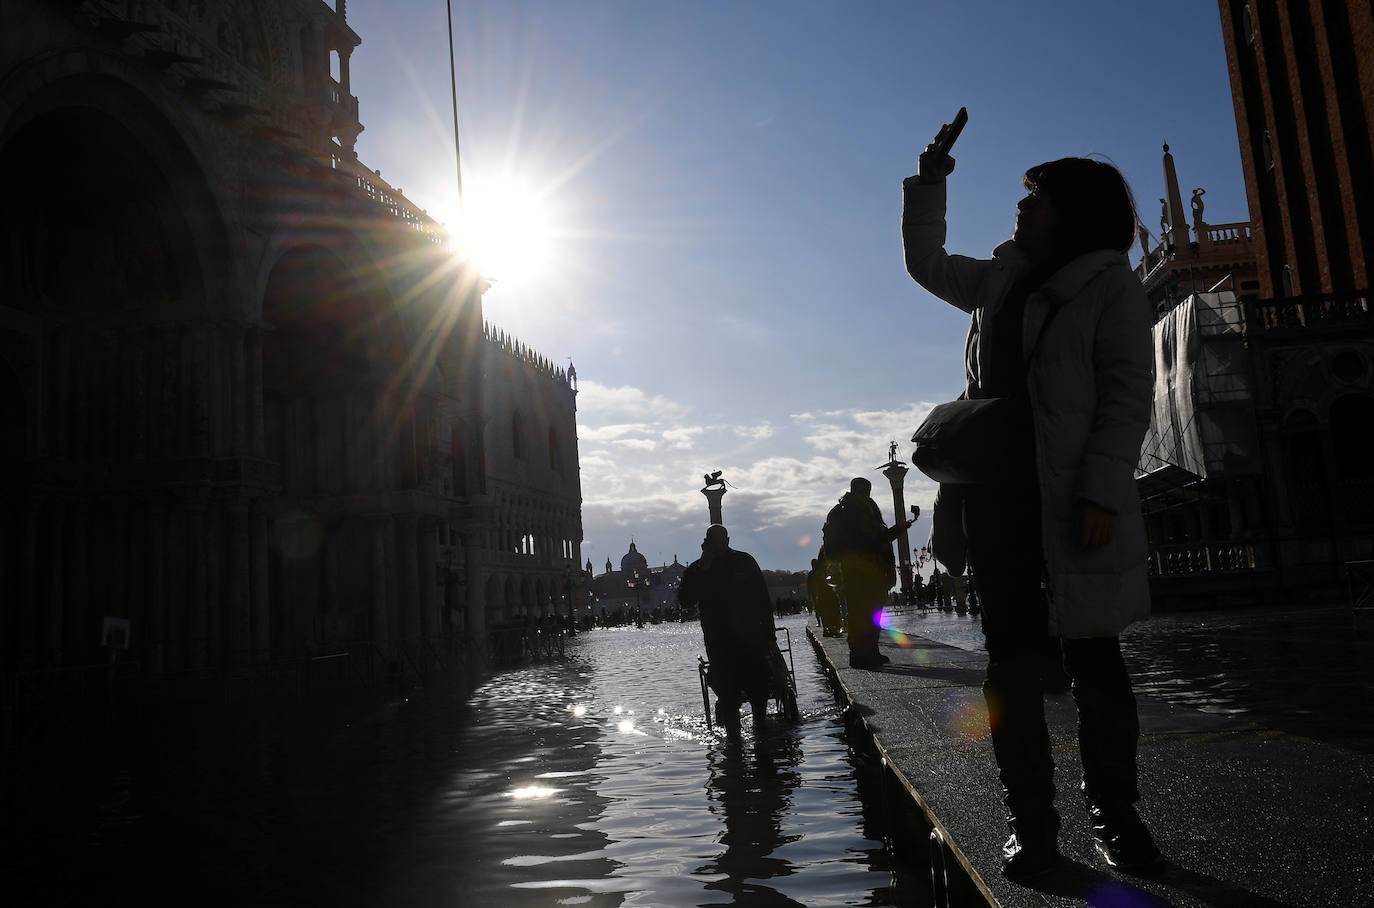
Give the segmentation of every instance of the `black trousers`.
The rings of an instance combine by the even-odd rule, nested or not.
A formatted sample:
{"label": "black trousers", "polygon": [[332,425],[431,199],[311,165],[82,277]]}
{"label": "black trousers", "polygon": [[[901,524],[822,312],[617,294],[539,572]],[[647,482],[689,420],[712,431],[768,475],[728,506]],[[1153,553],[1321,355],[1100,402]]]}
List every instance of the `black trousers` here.
{"label": "black trousers", "polygon": [[969,487],[964,501],[964,528],[982,610],[982,624],[989,658],[988,677],[984,687],[996,755],[1011,814],[1035,817],[1052,814],[1053,768],[1043,702],[1047,667],[1061,667],[1070,678],[1079,716],[1079,739],[1087,798],[1099,804],[1131,803],[1139,799],[1135,755],[1139,729],[1135,700],[1117,637],[1050,639],[1047,595],[1041,584],[1044,574],[1038,481],[1029,467],[1000,485]]}

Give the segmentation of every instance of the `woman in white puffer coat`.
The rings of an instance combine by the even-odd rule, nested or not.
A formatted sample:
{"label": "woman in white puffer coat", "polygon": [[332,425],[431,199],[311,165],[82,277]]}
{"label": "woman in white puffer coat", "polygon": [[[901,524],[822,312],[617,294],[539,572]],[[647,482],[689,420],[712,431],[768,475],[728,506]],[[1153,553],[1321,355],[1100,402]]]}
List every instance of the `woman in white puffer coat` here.
{"label": "woman in white puffer coat", "polygon": [[1136,235],[1136,215],[1129,189],[1117,169],[1100,161],[1069,157],[1029,169],[1013,239],[999,246],[988,261],[945,253],[945,179],[955,165],[931,147],[921,158],[919,175],[904,181],[903,240],[908,271],[925,289],[972,315],[966,350],[968,398],[1005,397],[1017,401],[1010,468],[996,483],[941,488],[941,508],[962,505],[962,521],[936,515],[937,526],[962,526],[980,600],[989,662],[984,690],[1012,836],[1003,847],[1002,872],[1013,879],[1035,876],[1057,866],[1059,817],[1054,805],[1053,764],[1044,716],[1042,658],[1047,637],[1058,638],[1079,713],[1079,737],[1088,812],[1099,849],[1113,867],[1137,868],[1158,861],[1159,852],[1133,805],[1139,798],[1136,769],[1137,713],[1117,634],[1149,611],[1145,536],[1133,474],[1150,414],[1153,363],[1149,303],[1125,255]]}

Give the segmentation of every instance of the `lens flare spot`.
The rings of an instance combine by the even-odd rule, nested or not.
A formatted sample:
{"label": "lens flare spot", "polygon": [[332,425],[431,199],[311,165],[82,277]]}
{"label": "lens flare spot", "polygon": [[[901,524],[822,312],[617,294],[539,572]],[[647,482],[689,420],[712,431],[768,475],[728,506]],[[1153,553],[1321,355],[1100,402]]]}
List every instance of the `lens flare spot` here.
{"label": "lens flare spot", "polygon": [[588,709],[585,704],[575,704],[569,707],[570,712],[576,717],[580,718],[586,716]]}
{"label": "lens flare spot", "polygon": [[988,716],[986,706],[980,702],[973,702],[962,705],[950,718],[949,729],[958,740],[971,741],[983,740],[989,733]]}
{"label": "lens flare spot", "polygon": [[874,623],[879,627],[884,628],[888,628],[892,622],[892,615],[885,609],[880,609],[874,614],[873,619]]}
{"label": "lens flare spot", "polygon": [[804,535],[799,538],[797,543],[798,547],[807,547],[810,545],[812,537],[808,535]]}
{"label": "lens flare spot", "polygon": [[628,734],[635,732],[635,723],[630,719],[623,719],[617,725],[617,729],[622,733]]}

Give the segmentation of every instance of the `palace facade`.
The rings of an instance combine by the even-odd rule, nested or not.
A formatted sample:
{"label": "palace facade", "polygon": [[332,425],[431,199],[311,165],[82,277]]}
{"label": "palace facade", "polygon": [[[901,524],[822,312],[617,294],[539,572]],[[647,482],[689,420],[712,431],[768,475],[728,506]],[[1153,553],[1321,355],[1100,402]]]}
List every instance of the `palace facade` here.
{"label": "palace facade", "polygon": [[353,146],[362,127],[347,64],[362,39],[347,25],[345,0],[106,2],[9,0],[0,6],[0,162],[10,177],[0,237],[0,406],[5,432],[0,491],[0,669],[9,677],[108,663],[112,655],[146,675],[243,676],[313,656],[365,652],[393,663],[481,656],[490,627],[571,607],[560,580],[580,565],[581,528],[574,376],[483,320],[484,282],[427,215],[357,159]]}

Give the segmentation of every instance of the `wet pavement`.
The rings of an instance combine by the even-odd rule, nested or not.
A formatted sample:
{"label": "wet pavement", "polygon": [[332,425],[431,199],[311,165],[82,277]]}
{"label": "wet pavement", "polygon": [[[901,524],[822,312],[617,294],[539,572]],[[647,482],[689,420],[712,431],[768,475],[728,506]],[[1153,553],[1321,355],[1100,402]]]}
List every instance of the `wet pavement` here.
{"label": "wet pavement", "polygon": [[[937,884],[937,904],[1029,906],[1338,906],[1374,904],[1374,756],[1358,746],[1369,740],[1370,629],[1345,608],[1179,615],[1143,622],[1126,635],[1126,648],[1137,678],[1141,720],[1141,812],[1163,849],[1166,860],[1147,874],[1132,876],[1108,869],[1094,851],[1077,792],[1081,778],[1073,703],[1067,694],[1049,695],[1047,706],[1064,826],[1059,839],[1065,859],[1060,869],[1026,886],[1009,882],[998,874],[999,849],[1006,832],[980,688],[987,658],[979,649],[976,620],[947,613],[894,614],[882,645],[893,662],[878,673],[849,669],[843,640],[813,638],[848,709],[853,740],[861,737],[884,771],[884,808],[910,825],[905,849],[911,860],[931,865]],[[924,838],[934,830],[941,844],[932,849]]]}
{"label": "wet pavement", "polygon": [[[1357,613],[1344,606],[1169,613],[1135,623],[1122,636],[1122,647],[1137,693],[1215,714],[1242,717],[1290,733],[1374,753],[1374,610]],[[894,612],[895,627],[906,633],[975,652],[984,651],[978,616],[945,611],[912,609]]]}

